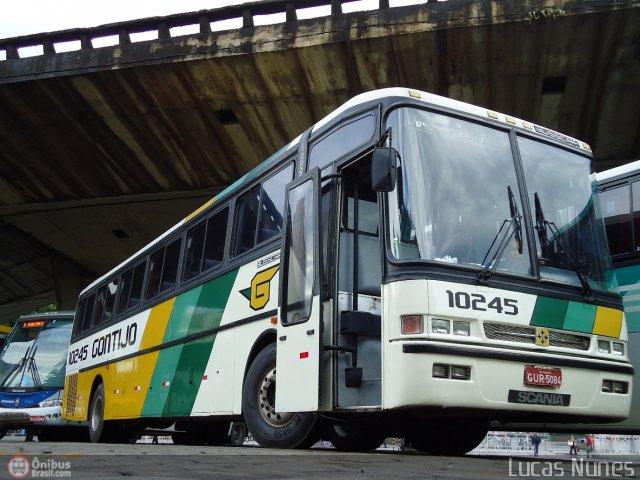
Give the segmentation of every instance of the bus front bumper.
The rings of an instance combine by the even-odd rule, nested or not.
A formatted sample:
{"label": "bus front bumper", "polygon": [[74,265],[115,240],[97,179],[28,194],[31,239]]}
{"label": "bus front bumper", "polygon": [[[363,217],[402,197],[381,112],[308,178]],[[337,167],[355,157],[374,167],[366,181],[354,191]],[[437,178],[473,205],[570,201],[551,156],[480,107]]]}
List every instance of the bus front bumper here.
{"label": "bus front bumper", "polygon": [[[628,416],[631,403],[633,367],[627,363],[548,354],[531,351],[515,351],[507,349],[433,342],[391,341],[384,360],[384,375],[385,381],[383,399],[385,409],[409,408],[426,409],[459,409],[483,411],[494,420],[521,418],[533,418],[542,422],[547,416],[558,421],[586,421],[601,422],[620,421]],[[525,376],[525,367],[559,370],[562,380],[560,386],[548,387],[528,385]],[[626,391],[606,391],[606,386],[615,384],[625,386]]]}
{"label": "bus front bumper", "polygon": [[51,407],[21,408],[0,408],[0,427],[43,426],[60,426],[69,425],[68,421],[62,418],[60,405]]}

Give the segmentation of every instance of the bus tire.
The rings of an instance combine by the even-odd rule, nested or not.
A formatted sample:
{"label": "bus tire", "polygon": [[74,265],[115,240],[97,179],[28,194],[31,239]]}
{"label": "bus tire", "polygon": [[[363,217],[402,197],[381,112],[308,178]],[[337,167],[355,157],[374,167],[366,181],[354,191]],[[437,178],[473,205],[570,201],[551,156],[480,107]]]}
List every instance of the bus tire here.
{"label": "bus tire", "polygon": [[125,434],[120,423],[113,421],[105,421],[104,417],[105,405],[105,391],[104,384],[100,383],[94,392],[90,403],[89,416],[88,421],[89,427],[89,438],[92,443],[130,443],[124,441]]}
{"label": "bus tire", "polygon": [[326,432],[327,439],[330,440],[334,447],[338,450],[360,452],[376,450],[382,444],[386,437],[383,433],[367,427],[361,424],[353,423],[346,423],[342,424],[333,424],[328,426]]}
{"label": "bus tire", "polygon": [[246,425],[244,422],[231,422],[229,439],[232,446],[241,446],[243,445],[248,433]]}
{"label": "bus tire", "polygon": [[275,401],[276,357],[276,344],[269,344],[256,356],[249,369],[243,385],[242,408],[246,424],[253,437],[261,446],[273,448],[305,448],[319,438],[316,427],[317,417],[314,412],[302,412],[292,413],[278,412],[274,409]]}
{"label": "bus tire", "polygon": [[90,404],[89,413],[88,424],[90,441],[93,443],[97,443],[101,441],[104,441],[103,432],[105,425],[104,417],[105,397],[105,391],[103,383],[100,383],[92,395]]}

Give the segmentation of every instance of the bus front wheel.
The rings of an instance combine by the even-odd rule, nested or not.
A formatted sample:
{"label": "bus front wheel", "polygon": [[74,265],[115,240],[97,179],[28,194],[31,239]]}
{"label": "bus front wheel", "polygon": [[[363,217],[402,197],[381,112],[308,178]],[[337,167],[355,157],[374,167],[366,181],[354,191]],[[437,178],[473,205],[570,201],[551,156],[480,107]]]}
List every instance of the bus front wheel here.
{"label": "bus front wheel", "polygon": [[89,426],[89,438],[92,443],[109,443],[135,443],[138,433],[127,428],[125,422],[105,421],[105,391],[104,384],[100,383],[96,389],[91,399],[90,405],[88,422]]}
{"label": "bus front wheel", "polygon": [[104,440],[103,437],[103,431],[105,426],[104,415],[105,393],[104,385],[100,383],[93,394],[90,405],[88,422],[89,426],[89,436],[92,443],[97,443]]}
{"label": "bus front wheel", "polygon": [[246,424],[254,439],[262,446],[274,448],[306,448],[319,439],[316,427],[317,417],[313,412],[299,412],[295,413],[279,412],[275,410],[276,354],[276,344],[270,344],[257,355],[249,369],[243,387],[242,408]]}

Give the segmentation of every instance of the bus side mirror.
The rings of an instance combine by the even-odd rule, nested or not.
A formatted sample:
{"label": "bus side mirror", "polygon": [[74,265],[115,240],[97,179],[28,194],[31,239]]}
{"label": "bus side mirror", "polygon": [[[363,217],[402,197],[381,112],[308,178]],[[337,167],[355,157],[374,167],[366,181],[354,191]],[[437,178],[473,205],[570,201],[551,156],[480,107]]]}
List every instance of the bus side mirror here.
{"label": "bus side mirror", "polygon": [[372,189],[377,192],[390,192],[394,190],[396,181],[396,173],[399,153],[394,149],[389,147],[376,147],[373,152],[371,169]]}

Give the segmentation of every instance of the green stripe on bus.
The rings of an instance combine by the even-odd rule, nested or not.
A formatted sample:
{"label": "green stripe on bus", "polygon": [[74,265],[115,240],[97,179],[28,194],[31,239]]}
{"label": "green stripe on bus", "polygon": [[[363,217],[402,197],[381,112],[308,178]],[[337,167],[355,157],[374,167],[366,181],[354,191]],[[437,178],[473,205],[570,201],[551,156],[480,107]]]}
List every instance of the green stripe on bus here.
{"label": "green stripe on bus", "polygon": [[578,302],[569,302],[563,327],[564,329],[579,332],[588,333],[592,333],[596,316],[597,306]]}
{"label": "green stripe on bus", "polygon": [[183,346],[177,345],[160,351],[153,374],[151,378],[150,384],[140,416],[161,416],[166,404],[178,359]]}
{"label": "green stripe on bus", "polygon": [[535,305],[534,310],[530,324],[534,326],[566,330],[585,333],[592,333],[597,313],[597,306],[583,303],[545,297],[538,297]]}
{"label": "green stripe on bus", "polygon": [[[185,294],[185,301],[176,301],[172,315],[172,322],[175,318],[180,337],[218,327],[220,323],[238,272],[235,270],[209,282],[200,287]],[[171,385],[168,398],[162,413],[166,416],[179,415],[189,415],[192,411],[215,340],[216,334],[184,345],[180,353]]]}
{"label": "green stripe on bus", "polygon": [[630,265],[632,266],[621,267],[615,269],[615,275],[617,282],[619,286],[629,286],[637,284],[640,282],[640,265]]}
{"label": "green stripe on bus", "polygon": [[640,332],[640,311],[626,311],[625,315],[626,315],[627,324],[628,332],[631,333],[635,333]]}
{"label": "green stripe on bus", "polygon": [[567,311],[569,302],[565,300],[543,297],[538,297],[534,309],[530,324],[535,326],[562,329]]}

